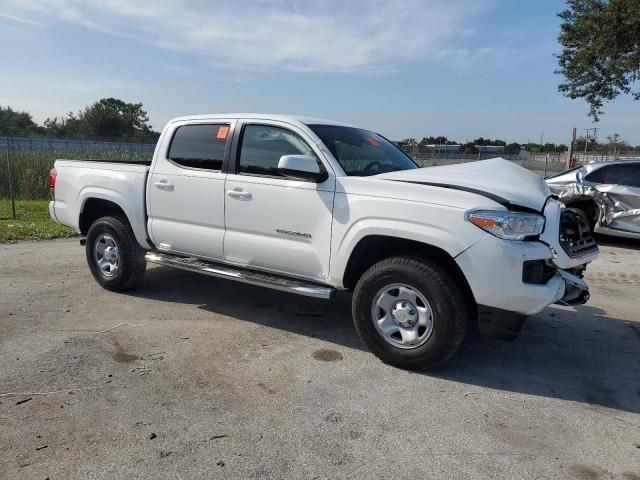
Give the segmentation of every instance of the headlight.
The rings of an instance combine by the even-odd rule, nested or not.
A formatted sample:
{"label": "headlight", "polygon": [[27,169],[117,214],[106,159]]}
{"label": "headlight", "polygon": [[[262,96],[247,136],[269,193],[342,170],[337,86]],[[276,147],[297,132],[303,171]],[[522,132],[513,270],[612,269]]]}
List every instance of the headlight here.
{"label": "headlight", "polygon": [[508,240],[521,240],[527,237],[541,234],[544,228],[545,218],[539,214],[504,211],[476,210],[467,212],[466,216],[469,221],[480,228],[500,238]]}

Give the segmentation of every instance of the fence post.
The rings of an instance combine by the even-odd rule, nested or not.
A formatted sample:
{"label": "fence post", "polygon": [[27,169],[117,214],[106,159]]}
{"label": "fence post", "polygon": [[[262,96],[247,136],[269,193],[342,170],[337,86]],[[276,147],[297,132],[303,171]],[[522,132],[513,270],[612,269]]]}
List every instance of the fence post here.
{"label": "fence post", "polygon": [[13,189],[13,184],[11,163],[11,159],[9,151],[10,144],[8,138],[6,138],[6,153],[7,165],[9,184],[9,192],[11,201],[12,211],[12,219],[16,219],[15,197]]}

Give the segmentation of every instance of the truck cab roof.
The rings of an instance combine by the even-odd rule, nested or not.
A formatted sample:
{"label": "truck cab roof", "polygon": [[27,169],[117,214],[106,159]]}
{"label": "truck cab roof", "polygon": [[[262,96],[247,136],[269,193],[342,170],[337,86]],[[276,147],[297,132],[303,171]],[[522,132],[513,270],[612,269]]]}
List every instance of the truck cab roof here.
{"label": "truck cab roof", "polygon": [[214,119],[244,119],[275,120],[293,124],[316,125],[330,125],[354,127],[354,125],[350,125],[343,122],[325,119],[295,115],[281,114],[257,113],[214,113],[207,114],[184,116],[174,118],[168,123],[188,121],[198,121]]}

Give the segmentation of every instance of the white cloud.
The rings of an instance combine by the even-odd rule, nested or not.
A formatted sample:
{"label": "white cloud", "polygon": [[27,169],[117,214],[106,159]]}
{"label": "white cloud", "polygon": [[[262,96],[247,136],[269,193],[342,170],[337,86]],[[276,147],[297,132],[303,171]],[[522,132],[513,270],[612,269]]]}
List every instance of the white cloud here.
{"label": "white cloud", "polygon": [[186,52],[206,57],[215,64],[235,69],[262,70],[282,69],[298,71],[348,72],[390,70],[400,64],[416,60],[445,60],[450,56],[458,63],[475,57],[476,49],[458,47],[458,41],[472,34],[468,25],[484,1],[460,0],[455,2],[444,0],[270,0],[205,1],[169,0],[144,1],[136,0],[5,0],[17,13],[41,19],[47,17],[82,26],[155,44],[163,48]]}
{"label": "white cloud", "polygon": [[0,13],[0,18],[6,19],[9,20],[20,23],[32,25],[41,25],[40,23],[31,19],[19,17],[17,16],[4,13]]}

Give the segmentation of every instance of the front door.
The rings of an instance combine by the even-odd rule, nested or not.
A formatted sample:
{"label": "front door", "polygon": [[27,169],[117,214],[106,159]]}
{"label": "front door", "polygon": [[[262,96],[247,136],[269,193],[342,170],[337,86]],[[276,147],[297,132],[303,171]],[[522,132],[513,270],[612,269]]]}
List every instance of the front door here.
{"label": "front door", "polygon": [[328,179],[320,183],[286,178],[276,168],[282,155],[302,154],[315,155],[322,168],[321,153],[312,147],[313,143],[304,132],[284,123],[262,121],[258,123],[245,122],[241,130],[236,154],[226,181],[226,231],[224,241],[224,257],[229,262],[319,280],[327,278],[329,269],[332,214],[335,189],[335,178],[330,168]]}
{"label": "front door", "polygon": [[209,123],[186,123],[176,126],[163,141],[169,146],[158,150],[167,153],[156,159],[148,184],[148,198],[149,232],[151,239],[159,250],[213,259],[223,259],[225,183],[226,174],[222,172],[223,161],[227,152],[233,122],[216,121]]}

